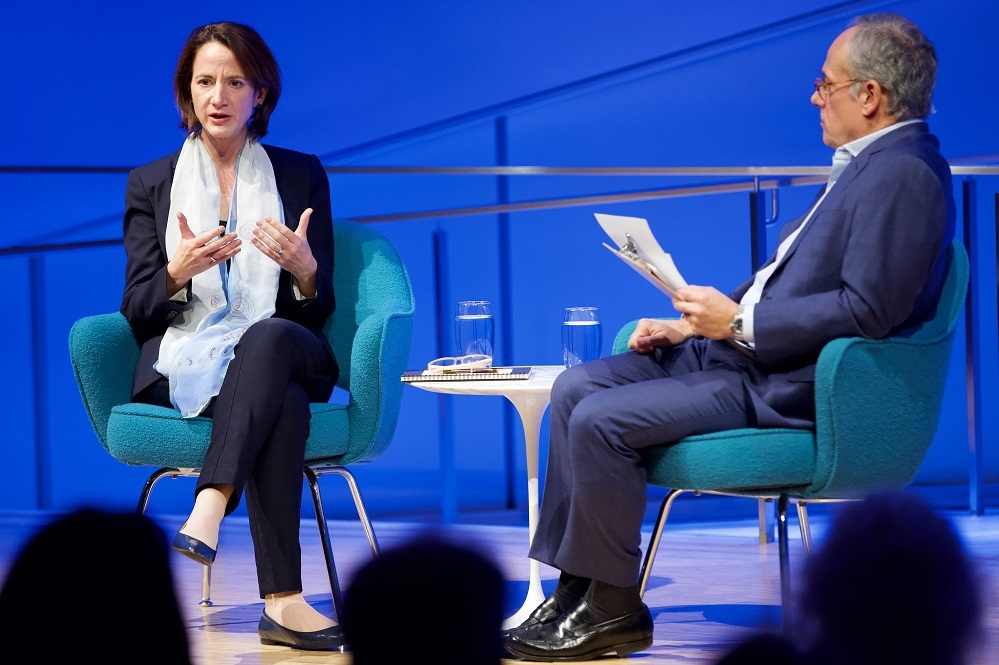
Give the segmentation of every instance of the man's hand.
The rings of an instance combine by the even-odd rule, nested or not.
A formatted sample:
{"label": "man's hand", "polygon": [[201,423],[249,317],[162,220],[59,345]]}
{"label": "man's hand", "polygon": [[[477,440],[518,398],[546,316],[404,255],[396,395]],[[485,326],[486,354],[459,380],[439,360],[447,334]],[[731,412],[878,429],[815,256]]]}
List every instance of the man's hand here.
{"label": "man's hand", "polygon": [[683,314],[683,321],[687,321],[693,333],[707,338],[719,340],[732,337],[731,325],[738,309],[738,304],[713,287],[687,286],[677,290],[673,299],[673,307]]}
{"label": "man's hand", "polygon": [[680,343],[692,336],[693,332],[687,322],[683,319],[667,320],[643,318],[639,320],[634,331],[630,337],[628,343],[629,348],[639,353],[648,353],[659,347],[672,346]]}

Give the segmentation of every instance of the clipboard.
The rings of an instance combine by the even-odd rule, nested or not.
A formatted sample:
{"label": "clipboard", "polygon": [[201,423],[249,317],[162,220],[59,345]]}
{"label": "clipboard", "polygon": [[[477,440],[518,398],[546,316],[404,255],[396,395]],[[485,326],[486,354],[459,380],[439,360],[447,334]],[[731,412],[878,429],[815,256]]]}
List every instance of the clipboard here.
{"label": "clipboard", "polygon": [[614,242],[616,246],[603,243],[606,248],[617,256],[661,291],[672,298],[676,290],[687,285],[672,259],[671,255],[662,249],[649,227],[647,220],[643,218],[594,213],[599,224]]}

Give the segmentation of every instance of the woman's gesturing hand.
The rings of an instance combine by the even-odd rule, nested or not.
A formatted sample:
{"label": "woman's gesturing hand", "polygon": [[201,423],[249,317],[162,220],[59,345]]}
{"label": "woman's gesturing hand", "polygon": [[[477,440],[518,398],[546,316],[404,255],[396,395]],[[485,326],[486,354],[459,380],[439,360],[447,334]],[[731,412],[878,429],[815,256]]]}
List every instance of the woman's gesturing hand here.
{"label": "woman's gesturing hand", "polygon": [[169,295],[172,295],[184,287],[190,279],[219,263],[224,262],[239,253],[241,242],[236,233],[226,233],[223,226],[195,235],[191,229],[183,212],[177,212],[177,219],[181,239],[176,251],[167,266],[168,277],[172,282]]}
{"label": "woman's gesturing hand", "polygon": [[300,292],[305,298],[316,295],[315,280],[318,267],[307,238],[307,229],[313,209],[308,207],[302,212],[297,229],[293,231],[273,218],[267,217],[257,222],[253,234],[252,243],[284,269],[294,276]]}

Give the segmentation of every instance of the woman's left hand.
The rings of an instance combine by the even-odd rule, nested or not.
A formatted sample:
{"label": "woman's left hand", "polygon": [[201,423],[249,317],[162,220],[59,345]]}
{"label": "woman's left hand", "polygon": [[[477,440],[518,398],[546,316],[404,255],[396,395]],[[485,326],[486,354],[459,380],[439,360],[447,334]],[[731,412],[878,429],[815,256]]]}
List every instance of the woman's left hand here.
{"label": "woman's left hand", "polygon": [[315,282],[318,266],[307,239],[307,229],[313,209],[309,207],[303,211],[296,230],[292,231],[286,226],[270,217],[257,221],[251,242],[262,252],[295,277],[299,290],[304,297],[312,297],[316,295]]}

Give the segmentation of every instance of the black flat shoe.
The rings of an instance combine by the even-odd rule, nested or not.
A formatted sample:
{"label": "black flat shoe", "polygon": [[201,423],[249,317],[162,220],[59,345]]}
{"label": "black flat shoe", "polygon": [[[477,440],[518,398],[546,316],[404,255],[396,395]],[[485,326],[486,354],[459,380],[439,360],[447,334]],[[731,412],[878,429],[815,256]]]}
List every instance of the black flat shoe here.
{"label": "black flat shoe", "polygon": [[280,645],[305,650],[339,650],[344,644],[344,639],[341,627],[337,625],[317,631],[309,632],[299,632],[284,627],[274,621],[264,611],[258,625],[258,634],[262,645]]}
{"label": "black flat shoe", "polygon": [[517,633],[521,633],[537,628],[555,621],[564,613],[564,609],[559,604],[554,595],[548,597],[537,607],[531,613],[521,624],[513,628],[508,629],[503,633],[507,636]]}
{"label": "black flat shoe", "polygon": [[216,558],[216,550],[208,546],[200,540],[178,532],[173,540],[172,547],[182,554],[206,566],[211,566]]}
{"label": "black flat shoe", "polygon": [[653,621],[648,607],[643,604],[641,609],[596,624],[592,618],[592,611],[584,598],[557,620],[530,631],[504,636],[504,648],[514,657],[526,660],[541,661],[571,661],[588,660],[612,653],[620,657],[648,648],[653,642]]}

